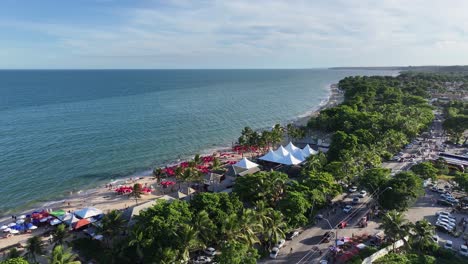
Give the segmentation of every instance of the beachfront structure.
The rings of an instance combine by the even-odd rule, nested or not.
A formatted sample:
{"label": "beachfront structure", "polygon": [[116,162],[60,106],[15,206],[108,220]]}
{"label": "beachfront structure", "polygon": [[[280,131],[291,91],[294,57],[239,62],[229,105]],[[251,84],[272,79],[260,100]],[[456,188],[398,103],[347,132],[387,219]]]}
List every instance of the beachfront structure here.
{"label": "beachfront structure", "polygon": [[84,219],[94,217],[100,215],[104,214],[103,213],[101,210],[93,207],[88,207],[75,211],[74,214],[79,218]]}
{"label": "beachfront structure", "polygon": [[259,166],[259,165],[251,161],[244,157],[244,158],[240,160],[240,161],[233,165],[236,167],[246,169],[251,169]]}
{"label": "beachfront structure", "polygon": [[275,151],[270,150],[267,154],[259,158],[260,160],[287,165],[296,165],[302,163],[305,159],[311,155],[315,155],[319,152],[314,150],[308,145],[302,149],[295,146],[291,142],[285,147],[281,146]]}
{"label": "beachfront structure", "polygon": [[273,151],[271,149],[267,154],[259,158],[261,160],[270,162],[277,163],[277,161],[281,159],[281,156],[280,156]]}

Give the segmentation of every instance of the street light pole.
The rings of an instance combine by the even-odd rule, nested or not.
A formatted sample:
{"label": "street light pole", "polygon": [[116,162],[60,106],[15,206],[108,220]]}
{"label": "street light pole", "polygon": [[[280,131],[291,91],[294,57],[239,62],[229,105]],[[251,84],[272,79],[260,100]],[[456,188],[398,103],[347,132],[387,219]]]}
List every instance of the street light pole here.
{"label": "street light pole", "polygon": [[335,247],[337,246],[337,242],[338,228],[334,229],[336,228],[333,228],[333,227],[328,219],[323,217],[322,215],[319,215],[318,218],[324,220],[328,223],[329,226],[332,231],[334,230],[335,236],[334,238],[335,242]]}

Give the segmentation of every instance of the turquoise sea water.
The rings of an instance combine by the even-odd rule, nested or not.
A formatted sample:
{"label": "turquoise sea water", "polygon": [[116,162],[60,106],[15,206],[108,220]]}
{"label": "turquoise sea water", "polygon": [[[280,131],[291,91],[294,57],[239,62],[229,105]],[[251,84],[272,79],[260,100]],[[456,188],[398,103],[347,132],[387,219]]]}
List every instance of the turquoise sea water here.
{"label": "turquoise sea water", "polygon": [[10,210],[35,206],[49,200],[56,199],[72,190],[80,190],[120,177],[143,173],[153,167],[191,156],[199,152],[208,152],[212,149],[230,145],[238,136],[243,127],[263,128],[291,120],[316,108],[328,96],[330,84],[348,75],[371,75],[394,74],[394,72],[333,70],[319,69],[315,70],[134,70],[0,71],[0,216]]}

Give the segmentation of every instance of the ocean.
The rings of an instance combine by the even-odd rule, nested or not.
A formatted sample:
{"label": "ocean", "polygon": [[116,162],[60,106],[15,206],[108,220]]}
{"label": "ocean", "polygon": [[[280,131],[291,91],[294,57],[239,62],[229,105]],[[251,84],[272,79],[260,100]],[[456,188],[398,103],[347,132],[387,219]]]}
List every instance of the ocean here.
{"label": "ocean", "polygon": [[69,193],[107,183],[113,179],[135,175],[149,174],[153,166],[160,166],[201,153],[210,153],[216,149],[230,146],[240,134],[241,129],[246,126],[258,129],[270,127],[276,123],[284,124],[319,107],[329,94],[329,86],[346,76],[355,75],[396,75],[393,71],[384,71],[310,69],[306,70],[4,70],[0,72],[0,216],[27,208],[39,206],[48,201],[61,199]]}

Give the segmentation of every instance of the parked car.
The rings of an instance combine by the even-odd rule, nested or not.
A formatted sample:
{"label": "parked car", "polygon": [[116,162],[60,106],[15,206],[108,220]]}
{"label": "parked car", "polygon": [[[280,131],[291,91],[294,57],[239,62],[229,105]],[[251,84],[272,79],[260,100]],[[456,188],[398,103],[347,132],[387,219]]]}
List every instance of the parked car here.
{"label": "parked car", "polygon": [[299,232],[297,231],[293,231],[286,234],[286,240],[291,240],[296,237],[299,236]]}
{"label": "parked car", "polygon": [[210,247],[208,249],[207,247],[204,251],[204,253],[210,256],[214,256],[216,254],[216,250],[214,248]]}
{"label": "parked car", "polygon": [[452,197],[448,197],[446,200],[451,203],[454,204],[458,204],[459,202],[459,200]]}
{"label": "parked car", "polygon": [[448,233],[452,232],[453,228],[452,228],[449,226],[439,222],[435,222],[437,223],[435,225],[438,230],[443,231]]}
{"label": "parked car", "polygon": [[446,220],[437,220],[436,225],[439,223],[440,224],[442,224],[448,226],[452,229],[456,226],[456,224],[448,221]]}
{"label": "parked car", "polygon": [[456,218],[450,217],[444,215],[440,215],[438,218],[438,220],[443,220],[456,224],[456,220],[457,222]]}
{"label": "parked car", "polygon": [[453,206],[451,205],[453,204],[448,201],[444,199],[438,199],[437,202],[437,204],[444,206]]}
{"label": "parked car", "polygon": [[440,188],[438,188],[437,191],[439,193],[443,193],[446,191],[444,189]]}
{"label": "parked car", "polygon": [[345,208],[343,210],[343,212],[348,213],[352,210],[353,207],[350,205],[349,205],[345,206]]}
{"label": "parked car", "polygon": [[367,194],[368,193],[364,190],[363,190],[359,193],[359,197],[362,198],[364,198]]}
{"label": "parked car", "polygon": [[280,240],[276,243],[275,247],[279,248],[279,249],[283,247],[285,243],[285,241],[286,240],[282,239]]}
{"label": "parked car", "polygon": [[436,192],[438,191],[438,188],[435,186],[434,186],[430,188],[431,191]]}
{"label": "parked car", "polygon": [[360,198],[358,197],[354,197],[352,201],[352,204],[358,204],[360,200]]}
{"label": "parked car", "polygon": [[460,248],[459,253],[464,256],[468,256],[468,247],[465,245],[461,245]]}
{"label": "parked car", "polygon": [[453,218],[452,214],[448,212],[444,211],[440,211],[436,212],[436,214],[437,216],[444,215],[448,217],[449,217]]}
{"label": "parked car", "polygon": [[198,256],[195,260],[191,261],[195,264],[202,264],[209,263],[211,262],[211,258],[206,256]]}
{"label": "parked car", "polygon": [[451,251],[453,244],[454,243],[450,240],[447,240],[444,245],[445,250],[446,249],[450,249]]}
{"label": "parked car", "polygon": [[348,191],[351,193],[353,193],[357,191],[357,187],[356,186],[352,186],[351,189],[350,187]]}
{"label": "parked car", "polygon": [[270,251],[270,258],[276,259],[277,257],[279,252],[279,248],[275,247]]}

